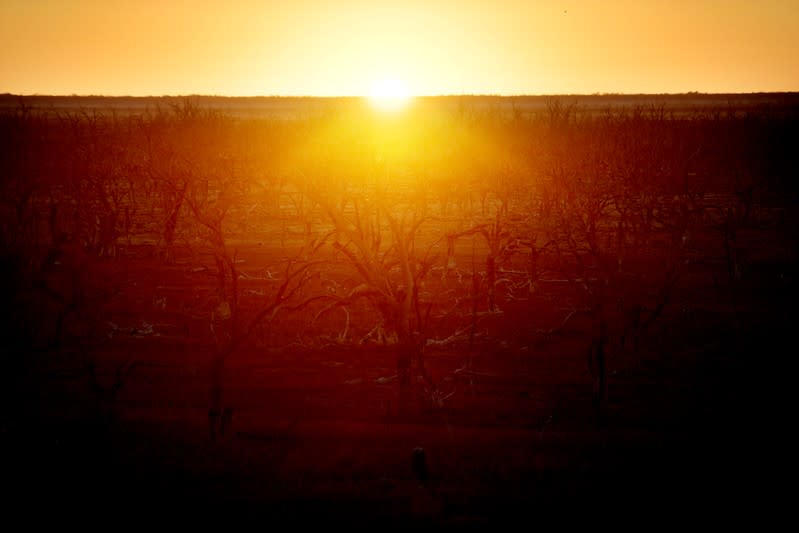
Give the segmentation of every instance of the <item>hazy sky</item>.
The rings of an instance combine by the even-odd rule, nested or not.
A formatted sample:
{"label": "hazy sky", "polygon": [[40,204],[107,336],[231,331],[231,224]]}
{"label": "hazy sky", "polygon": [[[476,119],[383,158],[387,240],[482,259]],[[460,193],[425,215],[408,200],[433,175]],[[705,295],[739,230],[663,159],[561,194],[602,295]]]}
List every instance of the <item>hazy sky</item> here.
{"label": "hazy sky", "polygon": [[404,81],[415,94],[491,93],[508,94],[623,92],[737,92],[799,90],[799,0],[405,0],[393,2],[374,0],[204,0],[0,0],[0,93],[147,95],[200,93],[230,95],[361,95],[378,79],[395,78]]}

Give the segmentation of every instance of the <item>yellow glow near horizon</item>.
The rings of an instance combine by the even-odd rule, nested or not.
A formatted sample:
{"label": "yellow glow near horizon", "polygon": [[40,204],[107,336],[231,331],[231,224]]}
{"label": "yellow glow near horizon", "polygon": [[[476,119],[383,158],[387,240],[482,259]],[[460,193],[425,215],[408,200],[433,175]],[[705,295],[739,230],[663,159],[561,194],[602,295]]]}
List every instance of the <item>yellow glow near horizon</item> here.
{"label": "yellow glow near horizon", "polygon": [[369,100],[373,107],[383,111],[397,111],[406,107],[410,101],[411,97],[407,84],[397,79],[387,78],[376,81],[372,84],[369,94]]}
{"label": "yellow glow near horizon", "polygon": [[178,0],[0,0],[0,93],[33,94],[173,95],[178,94],[337,96],[362,96],[376,75],[397,76],[408,83],[415,96],[447,94],[550,94],[792,91],[799,91],[799,0],[505,0],[336,0],[296,0],[289,2],[242,0]]}

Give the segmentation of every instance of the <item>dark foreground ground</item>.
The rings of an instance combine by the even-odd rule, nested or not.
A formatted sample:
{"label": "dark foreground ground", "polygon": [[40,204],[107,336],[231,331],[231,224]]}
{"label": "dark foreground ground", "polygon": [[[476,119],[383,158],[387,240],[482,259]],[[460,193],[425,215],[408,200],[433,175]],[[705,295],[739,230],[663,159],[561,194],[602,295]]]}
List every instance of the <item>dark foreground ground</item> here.
{"label": "dark foreground ground", "polygon": [[[185,524],[220,519],[267,525],[276,523],[400,527],[417,524],[480,525],[508,521],[532,524],[541,519],[624,522],[645,515],[656,521],[698,514],[713,521],[735,517],[766,519],[782,498],[769,487],[788,472],[783,454],[794,415],[786,414],[790,389],[785,387],[791,325],[708,315],[683,328],[683,337],[664,335],[646,349],[638,361],[611,366],[607,420],[599,425],[591,407],[591,384],[583,368],[582,339],[565,338],[534,351],[503,349],[504,343],[487,344],[471,355],[457,347],[428,352],[428,362],[446,400],[438,409],[415,404],[405,412],[398,408],[393,353],[381,348],[291,349],[245,353],[231,364],[228,376],[232,421],[225,435],[211,443],[207,428],[207,355],[202,347],[135,333],[118,341],[97,377],[101,385],[114,381],[116,363],[133,350],[144,355],[112,402],[93,393],[85,375],[70,370],[71,353],[41,355],[47,366],[30,369],[25,390],[16,392],[17,407],[2,429],[4,507],[30,521],[113,526],[133,520],[156,524],[166,517]],[[427,477],[414,470],[413,452],[423,448]]]}
{"label": "dark foreground ground", "polygon": [[[198,332],[209,326],[206,317],[192,322],[182,306],[214,282],[178,257],[171,267],[152,259],[146,246],[97,263],[134,280],[101,315],[93,339],[71,339],[59,346],[12,346],[6,356],[0,448],[5,509],[29,521],[106,527],[132,521],[159,525],[164,517],[186,524],[211,520],[400,528],[416,524],[459,527],[512,522],[531,524],[541,519],[624,522],[682,520],[697,514],[711,521],[770,520],[790,502],[789,491],[777,488],[791,482],[793,372],[796,288],[788,240],[776,248],[763,232],[752,249],[781,250],[778,261],[753,261],[736,285],[733,302],[727,283],[704,283],[702,263],[688,267],[679,290],[656,325],[642,338],[638,352],[612,345],[608,355],[608,403],[604,419],[598,419],[592,405],[592,379],[586,367],[586,320],[576,319],[547,339],[530,332],[552,323],[551,307],[538,306],[535,299],[500,302],[501,313],[484,316],[472,347],[466,340],[429,346],[425,356],[440,402],[430,393],[401,405],[396,377],[395,347],[337,342],[250,344],[232,356],[227,369],[225,403],[233,411],[226,433],[212,442],[208,433],[208,374],[212,346]],[[424,473],[413,466],[416,448],[424,450]],[[563,302],[553,286],[539,297]],[[263,258],[244,252],[245,263],[263,264]],[[353,313],[353,320],[372,324],[373,317]]]}
{"label": "dark foreground ground", "polygon": [[[601,417],[594,410],[587,355],[593,332],[590,317],[564,318],[588,304],[572,265],[555,265],[553,276],[512,277],[523,270],[520,251],[496,284],[499,313],[480,300],[480,317],[468,302],[488,250],[479,237],[443,253],[425,282],[443,316],[430,333],[426,362],[436,388],[400,402],[395,348],[370,335],[381,318],[377,307],[355,306],[327,315],[314,324],[307,314],[287,314],[247,340],[228,361],[224,400],[229,419],[224,435],[212,440],[208,431],[210,362],[220,302],[212,238],[197,230],[208,222],[201,193],[236,169],[216,148],[229,134],[246,176],[281,176],[281,165],[268,159],[306,140],[305,129],[282,141],[289,124],[263,122],[263,143],[249,155],[249,132],[212,114],[206,118],[190,100],[170,114],[135,115],[160,101],[103,101],[131,121],[109,121],[107,136],[85,100],[33,101],[45,114],[33,117],[22,107],[5,116],[0,244],[0,512],[8,524],[86,529],[139,525],[250,524],[298,529],[306,525],[402,529],[410,526],[535,528],[542,520],[644,528],[670,521],[690,525],[769,525],[793,509],[797,282],[799,220],[795,190],[795,94],[731,100],[722,94],[719,109],[696,113],[704,97],[678,96],[663,103],[675,115],[660,119],[657,106],[627,115],[600,112],[629,102],[598,96],[581,122],[572,123],[544,98],[500,102],[520,120],[485,123],[511,139],[530,168],[516,183],[525,186],[576,159],[576,171],[562,175],[589,206],[594,195],[579,176],[627,176],[624,172],[605,173],[606,164],[661,179],[667,192],[672,173],[702,192],[683,196],[720,205],[704,211],[691,232],[652,232],[624,258],[648,310],[666,304],[635,349],[620,344],[618,327],[607,353],[608,403]],[[242,309],[252,313],[275,295],[294,237],[305,233],[287,232],[286,219],[303,198],[288,188],[271,204],[280,218],[253,217],[265,230],[238,240],[233,222],[248,221],[253,193],[241,194],[237,217],[224,224]],[[359,275],[341,256],[308,278],[307,295],[359,284]],[[657,238],[690,244],[667,302],[660,295],[668,268]],[[432,225],[420,244],[467,230],[480,206],[470,201],[454,225]],[[148,223],[118,236],[101,215],[127,217],[130,206]],[[677,216],[680,199],[669,193],[653,204],[636,204]],[[141,203],[110,202],[106,192],[129,190]],[[86,242],[62,240],[58,229],[79,232],[86,225]],[[239,100],[241,116],[271,114],[265,100],[258,111]],[[582,214],[573,206],[559,213],[578,228]],[[168,255],[156,243],[170,233],[178,234]],[[542,215],[543,235],[564,229]],[[196,205],[181,210],[180,183]],[[525,126],[524,112],[549,109]],[[152,152],[151,135],[160,135],[164,150]],[[19,99],[5,96],[0,105],[15,110]],[[333,144],[346,163],[349,143]],[[540,210],[519,205],[524,221]],[[466,142],[452,157],[467,156],[472,145]],[[479,167],[472,180],[450,182],[483,184]],[[208,138],[209,155],[194,138]],[[784,105],[785,120],[770,107]]]}

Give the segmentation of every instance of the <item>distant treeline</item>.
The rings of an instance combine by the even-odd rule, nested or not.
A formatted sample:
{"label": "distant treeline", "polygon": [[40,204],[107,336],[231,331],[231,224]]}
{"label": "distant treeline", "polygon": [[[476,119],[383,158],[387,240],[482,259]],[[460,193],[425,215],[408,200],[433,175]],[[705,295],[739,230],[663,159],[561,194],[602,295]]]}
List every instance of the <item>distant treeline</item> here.
{"label": "distant treeline", "polygon": [[[510,96],[488,95],[449,95],[416,97],[417,103],[477,109],[499,109],[527,112],[545,111],[555,100],[588,111],[600,111],[609,109],[647,107],[659,107],[676,112],[687,112],[705,109],[718,109],[738,112],[766,107],[793,112],[799,111],[799,92],[749,93],[718,94],[690,92],[679,94],[628,94],[518,95]],[[24,106],[37,109],[58,111],[71,110],[92,110],[114,112],[137,112],[149,109],[170,108],[190,103],[201,108],[217,110],[234,115],[288,116],[324,109],[331,105],[351,104],[361,101],[362,97],[352,96],[330,97],[298,96],[254,96],[240,97],[204,95],[148,96],[56,95],[18,95],[5,93],[0,95],[0,110]]]}

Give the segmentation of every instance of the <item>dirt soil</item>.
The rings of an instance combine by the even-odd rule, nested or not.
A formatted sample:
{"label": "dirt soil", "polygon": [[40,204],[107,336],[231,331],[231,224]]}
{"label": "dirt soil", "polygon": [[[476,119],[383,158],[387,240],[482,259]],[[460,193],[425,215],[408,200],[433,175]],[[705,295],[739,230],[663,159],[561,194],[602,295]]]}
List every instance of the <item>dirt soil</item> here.
{"label": "dirt soil", "polygon": [[[230,359],[226,373],[225,405],[231,409],[225,434],[212,441],[208,433],[208,378],[211,347],[201,340],[207,321],[186,319],[188,302],[203,296],[203,273],[190,270],[179,258],[170,267],[153,261],[140,250],[114,260],[113,272],[137,283],[123,285],[126,292],[103,308],[103,342],[37,348],[29,352],[21,374],[6,385],[6,402],[15,402],[1,429],[8,508],[73,523],[101,516],[120,521],[170,516],[178,520],[232,519],[405,527],[414,524],[473,525],[548,517],[597,516],[621,519],[643,511],[674,515],[748,509],[759,494],[756,484],[772,469],[782,443],[771,417],[781,411],[780,385],[790,327],[791,287],[781,292],[773,276],[752,277],[745,301],[734,309],[714,296],[697,301],[698,285],[691,306],[672,305],[634,358],[621,350],[609,357],[608,409],[604,420],[598,421],[592,406],[592,385],[585,358],[587,340],[579,322],[543,343],[528,333],[535,307],[527,303],[502,302],[502,314],[486,319],[485,334],[471,346],[465,342],[429,347],[425,356],[438,396],[421,394],[403,405],[399,400],[394,348],[373,343],[308,346],[286,343],[280,348],[249,345]],[[94,377],[86,371],[86,359],[94,361]],[[113,386],[124,373],[124,385]]]}

